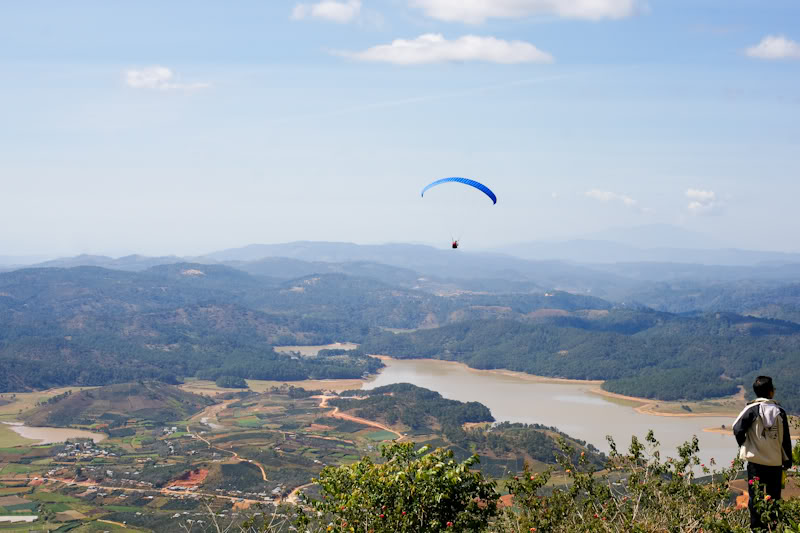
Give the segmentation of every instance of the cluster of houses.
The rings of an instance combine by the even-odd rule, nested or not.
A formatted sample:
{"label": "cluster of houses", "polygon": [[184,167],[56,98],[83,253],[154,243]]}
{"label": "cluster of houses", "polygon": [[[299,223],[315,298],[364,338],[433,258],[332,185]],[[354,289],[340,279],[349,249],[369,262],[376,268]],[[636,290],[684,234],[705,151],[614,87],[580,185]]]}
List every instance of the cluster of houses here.
{"label": "cluster of houses", "polygon": [[68,460],[89,459],[101,457],[116,457],[116,454],[96,447],[92,440],[86,440],[88,441],[68,442],[65,445],[65,450],[57,454],[56,457],[63,460]]}

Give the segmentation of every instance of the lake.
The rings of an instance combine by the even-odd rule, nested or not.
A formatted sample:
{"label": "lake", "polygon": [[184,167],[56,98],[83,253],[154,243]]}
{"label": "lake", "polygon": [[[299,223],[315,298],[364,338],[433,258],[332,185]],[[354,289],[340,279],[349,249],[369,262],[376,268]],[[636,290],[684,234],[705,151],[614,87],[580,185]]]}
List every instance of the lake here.
{"label": "lake", "polygon": [[610,449],[604,437],[611,434],[620,450],[626,450],[632,435],[637,435],[642,439],[651,428],[661,444],[662,456],[677,456],[676,448],[695,434],[700,442],[700,458],[706,465],[713,456],[719,466],[727,466],[739,451],[732,435],[704,432],[703,428],[719,428],[722,423],[730,427],[734,419],[726,416],[659,416],[640,413],[630,406],[592,392],[591,389],[599,387],[598,383],[550,382],[512,373],[476,370],[459,363],[430,360],[408,360],[385,359],[386,368],[363,386],[368,389],[390,384],[405,382],[436,391],[446,398],[462,401],[477,401],[487,406],[497,421],[537,423],[556,427],[569,435],[587,441],[606,453]]}
{"label": "lake", "polygon": [[70,439],[92,439],[97,443],[107,438],[105,434],[76,429],[68,428],[38,427],[29,427],[22,424],[3,422],[22,437],[36,441],[34,444],[47,444],[60,443]]}

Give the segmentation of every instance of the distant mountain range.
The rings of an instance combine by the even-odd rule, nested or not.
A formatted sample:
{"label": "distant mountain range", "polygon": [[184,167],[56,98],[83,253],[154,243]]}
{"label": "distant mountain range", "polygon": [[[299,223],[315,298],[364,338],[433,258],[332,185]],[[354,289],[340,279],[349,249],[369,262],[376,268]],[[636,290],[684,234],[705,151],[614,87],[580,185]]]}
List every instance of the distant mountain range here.
{"label": "distant mountain range", "polygon": [[[26,266],[49,267],[94,266],[131,271],[141,271],[156,265],[183,262],[235,264],[239,266],[256,261],[281,258],[285,273],[296,267],[305,270],[299,262],[316,263],[313,268],[331,268],[322,264],[374,263],[402,268],[421,274],[472,279],[520,277],[530,280],[530,273],[547,269],[542,262],[570,263],[591,267],[602,265],[599,271],[621,273],[626,267],[611,269],[606,265],[632,263],[668,263],[692,265],[771,268],[800,263],[800,253],[738,249],[700,233],[665,224],[654,224],[635,227],[605,230],[566,240],[524,242],[481,251],[460,250],[452,251],[419,244],[394,243],[367,245],[344,242],[299,241],[279,244],[253,244],[191,257],[130,255],[117,258],[85,254],[72,257],[43,260],[43,256],[18,256],[0,255],[0,270],[9,270]],[[280,269],[279,262],[273,262],[271,268]]]}
{"label": "distant mountain range", "polygon": [[[401,244],[363,245],[347,243],[305,241],[281,244],[258,244],[210,253],[202,257],[184,258],[174,256],[152,257],[133,255],[117,258],[89,255],[57,259],[30,265],[39,268],[68,268],[78,266],[93,266],[140,273],[155,266],[185,262],[226,265],[253,275],[287,280],[314,274],[336,273],[434,292],[457,290],[500,292],[540,292],[553,289],[594,295],[614,300],[630,300],[632,292],[643,282],[692,281],[702,283],[760,280],[789,283],[800,279],[800,254],[731,250],[665,249],[642,249],[623,244],[587,240],[558,243],[528,243],[506,248],[494,253],[439,249],[423,245]],[[20,267],[6,267],[0,270],[14,270]],[[681,256],[687,261],[676,261]]]}
{"label": "distant mountain range", "polygon": [[115,258],[99,255],[94,255],[82,254],[77,256],[64,258],[59,258],[25,265],[41,268],[67,268],[79,266],[95,266],[117,270],[130,271],[136,272],[145,270],[154,266],[166,264],[172,264],[186,261],[186,259],[175,256],[151,257],[140,255],[131,255]]}

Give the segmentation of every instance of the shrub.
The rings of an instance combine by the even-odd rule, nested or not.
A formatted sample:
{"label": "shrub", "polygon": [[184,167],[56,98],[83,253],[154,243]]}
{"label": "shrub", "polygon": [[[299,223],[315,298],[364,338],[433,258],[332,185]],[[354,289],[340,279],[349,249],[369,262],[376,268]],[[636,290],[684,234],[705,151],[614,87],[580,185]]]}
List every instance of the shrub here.
{"label": "shrub", "polygon": [[316,481],[320,487],[322,500],[314,500],[303,496],[304,502],[311,512],[301,514],[297,524],[301,531],[315,531],[323,524],[328,524],[326,530],[334,532],[369,531],[376,533],[467,531],[481,531],[488,526],[490,518],[496,515],[498,495],[493,481],[486,480],[481,473],[472,471],[471,467],[478,462],[478,456],[473,456],[460,463],[454,461],[452,451],[441,449],[428,453],[427,446],[415,452],[413,443],[393,443],[382,447],[382,456],[386,462],[377,464],[367,457],[352,465],[337,467],[325,467]]}
{"label": "shrub", "polygon": [[216,379],[215,383],[218,387],[225,388],[248,388],[246,381],[242,377],[234,376],[221,376]]}
{"label": "shrub", "polygon": [[508,483],[508,488],[514,499],[514,507],[506,510],[502,520],[503,529],[510,531],[565,532],[628,531],[642,533],[672,531],[713,531],[724,532],[747,531],[744,527],[748,522],[747,510],[734,510],[728,486],[742,465],[738,460],[722,471],[714,473],[700,481],[695,479],[692,469],[699,467],[706,474],[712,473],[708,466],[701,465],[697,457],[699,449],[696,437],[678,448],[678,458],[661,461],[657,443],[651,431],[643,444],[634,436],[627,454],[618,453],[615,443],[610,438],[611,451],[606,471],[600,476],[582,455],[577,464],[570,460],[573,451],[562,442],[564,454],[559,461],[568,481],[545,496],[542,491],[551,479],[551,471],[536,475],[527,470]]}

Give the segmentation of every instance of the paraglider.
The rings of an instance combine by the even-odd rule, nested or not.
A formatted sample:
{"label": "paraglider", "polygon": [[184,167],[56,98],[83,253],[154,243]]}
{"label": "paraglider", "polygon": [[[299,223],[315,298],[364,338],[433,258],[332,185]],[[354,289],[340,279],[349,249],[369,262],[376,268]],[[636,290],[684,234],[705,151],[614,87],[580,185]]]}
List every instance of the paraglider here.
{"label": "paraglider", "polygon": [[444,183],[452,182],[464,184],[475,188],[487,195],[492,200],[493,204],[497,204],[497,197],[488,187],[474,180],[461,177],[449,177],[437,180],[425,186],[421,192],[421,196],[424,197],[425,192],[429,189]]}
{"label": "paraglider", "polygon": [[[458,177],[448,177],[446,178],[438,179],[427,185],[421,190],[421,197],[424,197],[425,192],[432,188],[445,183],[450,183],[450,182],[463,184],[474,188],[486,195],[491,201],[494,206],[497,202],[497,198],[494,192],[485,185],[477,181],[468,178]],[[458,249],[460,237],[454,239],[451,235],[451,245],[452,249]]]}

